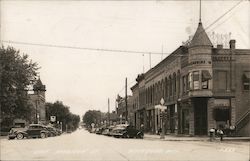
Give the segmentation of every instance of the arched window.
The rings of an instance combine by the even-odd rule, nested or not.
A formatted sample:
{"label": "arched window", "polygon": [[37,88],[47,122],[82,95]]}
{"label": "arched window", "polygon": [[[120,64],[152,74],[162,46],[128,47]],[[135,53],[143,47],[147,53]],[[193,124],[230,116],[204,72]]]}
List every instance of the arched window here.
{"label": "arched window", "polygon": [[172,96],[173,92],[172,78],[171,74],[169,77],[169,95]]}
{"label": "arched window", "polygon": [[176,83],[177,85],[176,80],[176,73],[174,73],[173,76],[173,81],[172,79],[173,84],[172,82],[173,88],[173,95],[177,94],[176,93]]}

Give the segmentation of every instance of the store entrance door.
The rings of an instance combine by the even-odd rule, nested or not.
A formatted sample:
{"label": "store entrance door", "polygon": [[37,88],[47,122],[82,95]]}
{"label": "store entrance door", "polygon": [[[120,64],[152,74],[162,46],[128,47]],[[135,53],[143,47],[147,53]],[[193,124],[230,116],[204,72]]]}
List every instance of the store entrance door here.
{"label": "store entrance door", "polygon": [[194,119],[195,135],[207,135],[207,98],[195,98],[193,99],[194,103]]}

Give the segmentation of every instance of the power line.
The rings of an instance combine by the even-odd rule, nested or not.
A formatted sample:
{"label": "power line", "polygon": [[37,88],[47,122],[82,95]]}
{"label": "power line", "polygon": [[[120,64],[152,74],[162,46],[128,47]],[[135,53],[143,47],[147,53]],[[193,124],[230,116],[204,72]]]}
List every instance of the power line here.
{"label": "power line", "polygon": [[239,5],[239,4],[243,2],[245,0],[242,0],[240,1],[236,4],[223,14],[215,20],[215,21],[205,28],[206,31],[208,29],[217,22],[227,14],[230,12]]}
{"label": "power line", "polygon": [[46,47],[63,48],[72,49],[85,50],[96,51],[113,52],[127,53],[144,54],[153,54],[158,55],[167,54],[171,54],[169,53],[154,52],[138,51],[127,50],[111,49],[97,48],[81,47],[70,46],[62,45],[45,44],[37,43],[22,42],[18,41],[14,41],[8,40],[10,41],[5,40],[1,40],[1,42],[8,43],[17,44],[26,45],[39,46]]}
{"label": "power line", "polygon": [[[151,54],[158,55],[162,55],[164,54],[169,55],[172,53],[154,52],[137,51],[127,50],[110,49],[98,48],[94,48],[82,47],[78,47],[62,45],[45,44],[37,43],[32,43],[26,42],[14,41],[8,40],[10,41],[5,40],[1,40],[1,42],[8,43],[19,44],[24,45],[41,46],[46,47],[63,48],[73,49],[84,50],[96,51],[113,52],[127,53],[142,54],[149,54],[149,57]],[[213,22],[205,28],[203,32],[204,32],[207,30],[221,19],[227,14],[233,10],[235,8],[241,3],[245,0],[241,0],[227,11],[219,17]],[[213,28],[214,29],[224,23],[224,22],[220,24]],[[201,32],[197,34],[201,34],[202,32]],[[177,56],[176,54],[175,56]],[[181,56],[183,56],[182,54]]]}

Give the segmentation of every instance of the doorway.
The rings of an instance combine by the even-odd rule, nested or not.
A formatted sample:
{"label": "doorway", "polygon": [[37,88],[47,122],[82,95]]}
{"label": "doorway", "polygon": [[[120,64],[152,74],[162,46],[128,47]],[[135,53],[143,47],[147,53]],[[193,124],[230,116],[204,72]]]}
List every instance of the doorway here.
{"label": "doorway", "polygon": [[194,124],[195,130],[194,128],[195,135],[207,135],[207,98],[195,98],[193,99],[194,105]]}

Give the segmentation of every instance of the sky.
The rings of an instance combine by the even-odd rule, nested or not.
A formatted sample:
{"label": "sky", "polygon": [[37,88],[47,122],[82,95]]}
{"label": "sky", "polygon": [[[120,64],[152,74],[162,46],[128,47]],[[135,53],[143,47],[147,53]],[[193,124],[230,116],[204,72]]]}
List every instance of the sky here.
{"label": "sky", "polygon": [[[115,101],[117,94],[124,96],[125,77],[128,81],[128,94],[131,94],[130,88],[137,82],[135,80],[138,74],[145,72],[158,63],[177,48],[195,32],[199,21],[199,1],[106,1],[54,0],[48,1],[36,0],[32,1],[24,0],[2,0],[0,3],[1,27],[0,32],[1,43],[6,46],[10,45],[24,53],[28,54],[32,61],[37,62],[41,68],[39,71],[42,82],[46,85],[46,102],[53,102],[58,100],[69,106],[71,111],[76,114],[83,115],[87,110],[92,109],[100,110],[106,113],[108,108],[108,98],[110,98],[110,109],[115,111]],[[240,1],[202,1],[201,6],[201,17],[204,28],[214,24],[206,30],[209,35],[214,32],[216,34],[227,34],[231,33],[231,39],[236,39],[236,48],[250,49],[250,1],[243,1],[235,8],[223,16],[231,8]],[[9,43],[3,41],[23,42],[27,43],[89,48],[119,50],[142,51],[146,54],[136,53],[123,53],[107,51],[96,51],[68,48],[60,48],[44,46]],[[151,54],[151,60],[148,53],[165,53],[163,54]],[[214,23],[219,17],[220,19]]]}

